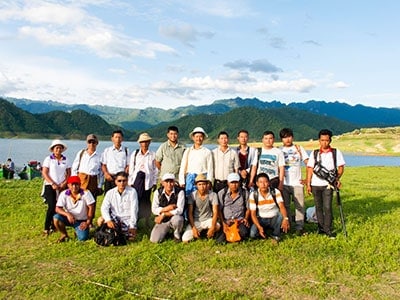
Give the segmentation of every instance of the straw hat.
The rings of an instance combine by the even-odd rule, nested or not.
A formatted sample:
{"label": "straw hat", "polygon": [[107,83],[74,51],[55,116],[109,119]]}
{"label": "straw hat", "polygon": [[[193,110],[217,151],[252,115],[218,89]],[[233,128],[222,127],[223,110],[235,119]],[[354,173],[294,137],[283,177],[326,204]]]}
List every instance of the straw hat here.
{"label": "straw hat", "polygon": [[151,136],[147,133],[144,133],[140,134],[140,135],[137,142],[139,143],[141,142],[150,141],[152,140]]}
{"label": "straw hat", "polygon": [[199,182],[209,182],[209,181],[205,175],[201,173],[197,175],[195,179],[195,184],[197,184]]}

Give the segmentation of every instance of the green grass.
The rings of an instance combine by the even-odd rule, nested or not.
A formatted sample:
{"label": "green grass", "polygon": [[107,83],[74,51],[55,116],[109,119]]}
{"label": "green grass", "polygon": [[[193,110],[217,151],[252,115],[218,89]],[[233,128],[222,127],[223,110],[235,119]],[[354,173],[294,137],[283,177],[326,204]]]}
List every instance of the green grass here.
{"label": "green grass", "polygon": [[[187,244],[179,244],[169,241],[156,245],[150,243],[148,239],[149,231],[140,230],[138,240],[126,246],[101,248],[91,240],[86,242],[71,241],[57,245],[58,233],[45,238],[41,235],[46,207],[39,196],[41,180],[25,181],[11,181],[0,180],[0,227],[2,231],[0,238],[0,299],[130,299],[135,298],[202,299],[393,299],[400,296],[400,187],[398,183],[400,167],[348,167],[343,178],[342,198],[347,224],[348,238],[344,239],[336,205],[334,226],[338,234],[336,241],[315,234],[315,225],[307,224],[306,229],[311,233],[303,238],[290,234],[275,248],[269,240],[247,241],[239,244],[217,245],[212,241],[202,240]],[[312,198],[307,195],[307,206],[312,206]]]}

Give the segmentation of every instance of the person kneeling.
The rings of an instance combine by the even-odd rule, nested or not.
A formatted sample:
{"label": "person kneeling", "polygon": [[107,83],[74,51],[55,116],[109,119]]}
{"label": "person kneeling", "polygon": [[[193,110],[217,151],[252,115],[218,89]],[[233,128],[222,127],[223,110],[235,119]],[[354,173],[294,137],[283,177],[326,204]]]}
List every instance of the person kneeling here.
{"label": "person kneeling", "polygon": [[207,238],[212,238],[216,232],[220,229],[220,225],[217,223],[218,215],[218,198],[216,193],[209,190],[208,188],[209,182],[204,174],[199,174],[195,179],[195,184],[198,190],[191,193],[188,198],[188,215],[189,223],[182,237],[182,242],[188,242],[194,239],[200,238],[200,235],[203,230],[207,230]]}
{"label": "person kneeling", "polygon": [[256,181],[257,189],[250,194],[249,199],[249,207],[253,224],[250,231],[250,237],[253,238],[259,236],[265,239],[268,235],[266,233],[267,229],[272,229],[272,240],[275,245],[280,241],[281,235],[281,227],[284,233],[287,233],[290,227],[289,221],[282,197],[280,191],[269,186],[269,179],[268,175],[264,173],[257,174]]}
{"label": "person kneeling", "polygon": [[53,218],[54,224],[56,228],[60,233],[61,235],[57,242],[65,242],[69,237],[66,230],[66,226],[74,227],[76,235],[78,240],[83,241],[89,239],[89,229],[94,213],[94,205],[95,201],[90,191],[84,190],[80,188],[81,182],[79,176],[72,176],[67,179],[68,189],[60,193],[56,206],[56,213]]}
{"label": "person kneeling", "polygon": [[104,198],[101,208],[101,212],[102,216],[97,220],[98,227],[104,223],[106,223],[108,228],[119,230],[131,241],[136,238],[137,228],[138,210],[139,206],[138,201],[138,196],[136,190],[132,187],[128,186],[128,173],[121,171],[115,175],[115,187],[107,191]]}

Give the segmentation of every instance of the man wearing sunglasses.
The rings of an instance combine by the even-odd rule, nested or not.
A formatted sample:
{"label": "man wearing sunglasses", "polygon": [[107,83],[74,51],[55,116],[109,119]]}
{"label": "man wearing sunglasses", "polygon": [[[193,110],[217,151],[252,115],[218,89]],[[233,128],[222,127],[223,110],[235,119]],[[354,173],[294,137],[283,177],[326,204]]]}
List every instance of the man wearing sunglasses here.
{"label": "man wearing sunglasses", "polygon": [[118,172],[115,176],[115,187],[109,190],[105,195],[101,208],[101,212],[102,216],[98,219],[98,226],[101,226],[105,222],[109,228],[115,229],[119,229],[126,235],[129,240],[134,240],[136,236],[138,212],[138,197],[135,189],[129,186],[128,185],[128,174],[125,172]]}

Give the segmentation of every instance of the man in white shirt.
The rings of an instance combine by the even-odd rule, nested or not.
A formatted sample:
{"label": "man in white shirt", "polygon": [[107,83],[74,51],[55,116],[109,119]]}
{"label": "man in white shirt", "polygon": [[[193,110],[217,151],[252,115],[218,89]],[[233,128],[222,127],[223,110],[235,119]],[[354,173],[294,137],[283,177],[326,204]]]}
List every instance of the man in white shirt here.
{"label": "man in white shirt", "polygon": [[198,174],[205,174],[207,178],[210,182],[213,182],[214,176],[214,169],[212,153],[209,149],[203,146],[203,142],[208,136],[202,127],[196,127],[189,135],[192,140],[193,140],[194,144],[185,150],[182,160],[179,173],[179,183],[181,187],[185,188],[186,195],[188,195],[196,189],[194,182],[195,178]]}
{"label": "man in white shirt", "polygon": [[109,190],[105,195],[101,208],[101,212],[102,216],[98,219],[98,226],[101,226],[105,222],[109,228],[116,229],[120,227],[121,231],[127,236],[129,240],[133,240],[136,237],[137,229],[138,211],[139,207],[137,194],[135,189],[129,186],[128,185],[128,174],[124,172],[120,172],[115,175],[115,183],[116,187]]}
{"label": "man in white shirt", "polygon": [[113,131],[111,139],[114,145],[107,148],[103,151],[101,158],[102,170],[105,178],[104,189],[105,194],[111,188],[115,187],[115,175],[120,172],[128,172],[129,162],[129,152],[127,147],[122,146],[123,136],[123,132],[120,130]]}
{"label": "man in white shirt", "polygon": [[[77,175],[81,180],[81,189],[88,189],[96,200],[98,196],[102,194],[102,186],[104,181],[104,177],[101,168],[101,155],[96,151],[98,143],[99,142],[97,136],[93,134],[89,134],[86,139],[87,144],[87,148],[81,150],[77,153],[72,165],[71,172],[72,175]],[[96,210],[96,204],[94,209]]]}
{"label": "man in white shirt", "polygon": [[222,189],[228,187],[227,178],[230,173],[237,173],[239,168],[239,159],[238,155],[236,151],[229,147],[229,136],[227,132],[221,131],[218,135],[218,142],[219,146],[212,150],[213,157],[214,161],[214,192],[218,193]]}
{"label": "man in white shirt", "polygon": [[80,178],[77,176],[72,176],[67,179],[68,189],[61,192],[58,198],[56,206],[56,213],[53,218],[54,225],[61,235],[57,242],[65,242],[69,237],[66,230],[66,226],[74,227],[76,235],[78,240],[83,241],[89,239],[89,230],[94,214],[94,205],[95,201],[89,190],[83,190],[80,186]]}
{"label": "man in white shirt", "polygon": [[174,173],[165,173],[162,178],[161,187],[155,191],[153,195],[152,210],[153,214],[156,216],[154,220],[155,224],[151,232],[150,241],[154,243],[161,243],[165,238],[169,231],[172,229],[175,242],[181,242],[181,234],[184,222],[183,213],[185,202],[185,196],[183,190],[176,186]]}
{"label": "man in white shirt", "polygon": [[284,184],[282,192],[286,210],[290,221],[292,221],[292,214],[290,205],[293,199],[295,207],[295,227],[297,235],[305,235],[304,226],[305,213],[304,192],[304,185],[305,181],[302,178],[301,166],[302,162],[307,166],[308,158],[308,154],[302,146],[293,144],[293,131],[289,128],[283,128],[280,132],[280,137],[283,144],[280,148],[284,154],[285,162],[285,169]]}

